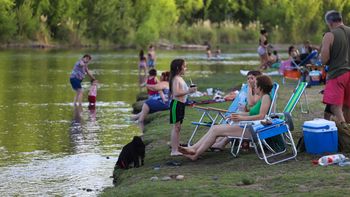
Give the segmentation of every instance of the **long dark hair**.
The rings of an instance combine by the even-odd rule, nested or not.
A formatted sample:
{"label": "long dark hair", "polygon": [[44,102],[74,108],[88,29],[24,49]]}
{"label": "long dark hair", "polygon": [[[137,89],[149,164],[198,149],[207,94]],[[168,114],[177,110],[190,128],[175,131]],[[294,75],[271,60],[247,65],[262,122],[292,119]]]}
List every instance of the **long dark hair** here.
{"label": "long dark hair", "polygon": [[182,70],[182,66],[184,65],[185,61],[184,59],[175,59],[171,62],[170,66],[170,70],[169,85],[170,92],[172,92],[172,86],[173,80],[175,77],[175,76],[179,75]]}
{"label": "long dark hair", "polygon": [[145,59],[144,55],[144,51],[142,50],[140,50],[139,54],[139,58],[140,60],[144,60]]}

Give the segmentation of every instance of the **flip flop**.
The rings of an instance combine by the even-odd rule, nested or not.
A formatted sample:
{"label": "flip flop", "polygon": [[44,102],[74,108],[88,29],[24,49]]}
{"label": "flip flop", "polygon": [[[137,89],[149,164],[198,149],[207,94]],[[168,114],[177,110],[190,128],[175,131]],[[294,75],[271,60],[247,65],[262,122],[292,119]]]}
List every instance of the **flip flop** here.
{"label": "flip flop", "polygon": [[169,166],[180,166],[183,164],[181,162],[175,161],[174,160],[166,162],[166,165]]}
{"label": "flip flop", "polygon": [[211,152],[221,152],[224,150],[220,148],[211,147],[206,151]]}

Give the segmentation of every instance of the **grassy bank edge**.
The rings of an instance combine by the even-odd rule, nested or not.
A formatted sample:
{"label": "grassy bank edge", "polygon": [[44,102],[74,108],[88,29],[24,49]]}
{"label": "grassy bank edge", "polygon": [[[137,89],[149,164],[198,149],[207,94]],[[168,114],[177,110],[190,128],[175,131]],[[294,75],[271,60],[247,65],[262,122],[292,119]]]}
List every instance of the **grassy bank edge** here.
{"label": "grassy bank edge", "polygon": [[[105,189],[99,196],[135,196],[139,195],[148,196],[263,196],[340,196],[346,196],[350,190],[350,182],[345,180],[350,179],[350,167],[329,166],[325,167],[311,165],[311,161],[320,156],[301,153],[297,156],[297,161],[293,160],[280,164],[269,166],[259,159],[252,151],[241,154],[239,158],[233,158],[229,153],[229,149],[218,153],[209,152],[204,154],[202,159],[193,162],[181,157],[174,158],[169,156],[170,150],[168,144],[171,128],[168,122],[168,111],[158,113],[153,114],[148,118],[152,121],[147,125],[144,138],[146,142],[150,142],[146,148],[146,154],[145,165],[141,167],[124,171],[120,174],[117,186]],[[296,128],[293,134],[296,143],[302,132],[301,126],[305,120],[322,117],[324,107],[321,101],[322,96],[318,93],[324,86],[314,86],[307,90],[311,112],[307,114],[300,113],[299,104],[292,115]],[[186,107],[186,115],[181,132],[181,142],[186,142],[194,127],[189,122],[199,120],[200,113],[191,107]],[[278,111],[281,111],[291,94],[294,86],[282,85],[279,76],[273,79],[280,83],[278,103]],[[161,177],[180,174],[185,176],[184,180],[180,181],[173,180],[167,181],[151,181],[150,178],[156,176],[161,179]],[[203,79],[208,87],[215,87],[223,81],[214,79],[218,76],[213,76],[208,79]],[[226,109],[230,103],[226,102],[209,105]],[[183,164],[179,167],[169,166],[165,163],[174,160]],[[223,76],[221,80],[228,81],[233,80],[228,76]],[[160,164],[159,171],[153,168]],[[227,82],[226,90],[231,87]],[[244,79],[238,77],[237,81]]]}

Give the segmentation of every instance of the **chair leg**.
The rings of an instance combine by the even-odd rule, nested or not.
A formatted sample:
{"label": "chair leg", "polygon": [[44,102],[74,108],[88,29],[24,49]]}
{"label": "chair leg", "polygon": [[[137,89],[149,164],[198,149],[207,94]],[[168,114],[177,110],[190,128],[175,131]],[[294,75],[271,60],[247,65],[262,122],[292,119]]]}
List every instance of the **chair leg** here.
{"label": "chair leg", "polygon": [[301,112],[306,114],[309,113],[310,110],[309,109],[308,101],[307,97],[306,88],[303,93],[303,95],[306,107],[307,108],[306,111],[303,109],[303,103],[304,102],[300,101]]}
{"label": "chair leg", "polygon": [[261,140],[259,139],[258,141],[261,148],[262,154],[264,159],[267,164],[271,165],[283,162],[291,159],[295,159],[297,155],[297,152],[294,141],[293,142],[292,136],[290,131],[286,132],[288,133],[284,133],[288,136],[288,139],[290,139],[292,154],[290,157],[287,157],[283,159],[276,161],[273,162],[268,159],[271,158],[275,156],[281,155],[281,154],[286,152],[286,150],[283,151],[273,155],[267,156],[262,146]]}
{"label": "chair leg", "polygon": [[[201,125],[196,125],[195,129],[193,131],[191,136],[188,141],[188,145],[189,147],[198,129],[198,127]],[[207,112],[204,112],[199,120],[199,123],[201,123]]]}
{"label": "chair leg", "polygon": [[[235,157],[237,157],[240,151],[241,147],[245,132],[246,132],[247,124],[246,125],[245,124],[241,135],[240,138],[234,138],[234,139],[231,145],[231,154]],[[236,140],[240,140],[239,141],[236,151],[234,151],[235,149],[235,144]]]}

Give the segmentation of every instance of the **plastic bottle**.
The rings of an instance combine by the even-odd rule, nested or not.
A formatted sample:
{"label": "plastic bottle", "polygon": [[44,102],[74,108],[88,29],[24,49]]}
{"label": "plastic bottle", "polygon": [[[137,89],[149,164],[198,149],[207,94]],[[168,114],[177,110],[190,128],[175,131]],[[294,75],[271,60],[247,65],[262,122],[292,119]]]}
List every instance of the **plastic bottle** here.
{"label": "plastic bottle", "polygon": [[346,157],[342,154],[336,154],[332,155],[327,155],[322,157],[318,160],[318,164],[322,166],[325,166],[333,164],[340,163],[346,160]]}
{"label": "plastic bottle", "polygon": [[238,110],[237,112],[244,112],[246,107],[247,102],[246,98],[247,100],[247,94],[244,92],[243,92],[239,94]]}

